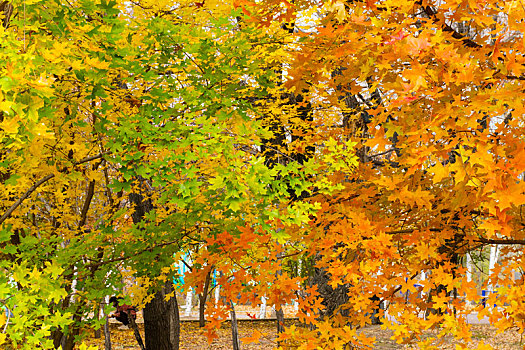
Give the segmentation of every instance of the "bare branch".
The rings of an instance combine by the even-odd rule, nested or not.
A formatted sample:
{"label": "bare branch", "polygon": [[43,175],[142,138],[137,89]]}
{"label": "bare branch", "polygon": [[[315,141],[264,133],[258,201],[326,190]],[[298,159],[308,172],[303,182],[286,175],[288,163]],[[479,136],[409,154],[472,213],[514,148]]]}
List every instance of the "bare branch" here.
{"label": "bare branch", "polygon": [[511,245],[525,245],[525,239],[490,239],[482,237],[480,237],[476,240],[479,242],[487,244],[492,244]]}
{"label": "bare branch", "polygon": [[[401,234],[412,233],[415,231],[417,231],[420,229],[406,229],[402,230],[397,230],[384,232],[387,234],[393,235],[397,234]],[[441,229],[436,228],[424,229],[424,228],[420,230],[428,230],[432,232],[440,232],[443,230]]]}
{"label": "bare branch", "polygon": [[[483,237],[478,237],[473,241],[485,244],[492,244],[513,245],[525,245],[525,239],[491,239]],[[385,233],[390,235],[400,234],[413,233],[419,229],[406,229],[402,230],[389,231]],[[429,231],[434,232],[440,232],[444,229],[430,228]],[[421,230],[426,230],[425,228]]]}
{"label": "bare branch", "polygon": [[[158,244],[151,247],[148,247],[138,252],[136,252],[130,255],[125,256],[121,256],[117,258],[114,258],[102,261],[94,262],[88,264],[84,264],[83,267],[86,267],[90,269],[97,268],[103,265],[126,260],[139,255],[147,251],[151,251],[154,249],[171,245],[175,244],[179,244],[179,251],[180,249],[182,240],[186,238],[190,238],[189,235],[194,232],[198,230],[195,226],[194,228],[186,232],[179,238],[175,240]],[[93,259],[85,258],[88,260],[93,261]],[[191,271],[192,268],[188,265]]]}

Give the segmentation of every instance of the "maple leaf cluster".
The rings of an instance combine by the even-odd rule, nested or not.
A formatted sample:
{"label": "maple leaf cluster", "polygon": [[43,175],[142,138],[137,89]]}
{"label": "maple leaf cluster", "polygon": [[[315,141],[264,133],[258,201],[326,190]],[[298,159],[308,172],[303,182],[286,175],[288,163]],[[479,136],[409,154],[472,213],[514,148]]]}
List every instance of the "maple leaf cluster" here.
{"label": "maple leaf cluster", "polygon": [[[513,326],[523,330],[523,268],[525,184],[524,102],[524,9],[514,1],[280,1],[93,1],[67,2],[49,0],[0,3],[2,49],[0,71],[0,302],[9,317],[0,317],[0,346],[73,350],[86,323],[100,329],[109,310],[108,297],[124,289],[130,302],[147,310],[192,289],[204,305],[214,286],[221,286],[221,299],[206,303],[210,339],[236,303],[260,306],[263,299],[279,313],[284,305],[297,302],[299,324],[279,333],[278,344],[311,348],[339,348],[372,345],[374,340],[357,330],[377,321],[392,329],[396,342],[430,344],[422,332],[437,327],[437,339],[450,334],[466,343],[471,339],[467,320],[473,309],[503,330]],[[482,275],[473,273],[473,264],[485,269]],[[255,333],[246,340],[256,342],[261,334]],[[174,290],[173,280],[185,281]],[[146,343],[156,336],[145,333]]]}

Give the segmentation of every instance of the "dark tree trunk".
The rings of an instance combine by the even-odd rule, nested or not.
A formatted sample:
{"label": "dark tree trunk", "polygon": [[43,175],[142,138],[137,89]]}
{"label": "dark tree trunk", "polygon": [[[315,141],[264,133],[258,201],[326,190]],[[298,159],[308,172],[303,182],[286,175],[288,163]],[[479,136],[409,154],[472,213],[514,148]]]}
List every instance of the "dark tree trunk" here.
{"label": "dark tree trunk", "polygon": [[145,348],[137,325],[133,316],[131,312],[125,311],[128,317],[128,319],[130,323],[130,325],[134,333],[134,335],[141,350],[145,350]]}
{"label": "dark tree trunk", "polygon": [[[278,336],[285,331],[284,317],[284,313],[282,307],[280,309],[275,311],[276,316],[277,332],[277,336]],[[281,342],[277,342],[277,347],[279,347],[282,345]]]}
{"label": "dark tree trunk", "polygon": [[[178,306],[175,294],[170,300],[166,301],[165,296],[173,292],[173,284],[169,279],[161,290],[156,293],[153,299],[145,307],[143,311],[144,317],[145,347],[149,350],[179,350],[180,328],[180,323]],[[132,216],[134,223],[141,222],[147,213],[153,209],[152,201],[146,198],[140,193],[131,193],[129,196],[130,201],[136,206]],[[138,177],[137,182],[138,188],[137,192],[142,191],[146,192],[145,179]]]}
{"label": "dark tree trunk", "polygon": [[230,311],[231,324],[232,336],[233,350],[240,350],[240,344],[239,339],[238,326],[235,309],[234,310],[234,305],[232,301],[230,301],[231,310]]}
{"label": "dark tree trunk", "polygon": [[[331,276],[327,273],[325,269],[315,267],[319,257],[313,257],[313,263],[314,269],[311,270],[309,281],[310,286],[317,286],[318,291],[322,299],[322,303],[325,308],[320,314],[320,318],[327,318],[338,314],[344,317],[348,317],[350,312],[341,307],[351,299],[348,293],[350,285],[342,283],[333,288],[331,284]],[[346,109],[343,113],[343,121],[342,125],[348,138],[360,138],[363,140],[369,137],[368,126],[371,120],[370,116],[359,101],[357,96],[351,93],[346,91],[346,87],[340,85],[339,89],[340,99],[344,102]],[[356,152],[360,163],[366,163],[370,161],[368,154],[370,150],[368,146],[361,146]],[[371,97],[369,102],[376,107],[381,104],[381,97],[378,89],[370,91]],[[378,316],[381,302],[377,296],[372,296],[374,301],[379,300],[378,305],[370,316],[372,323],[376,324],[380,323]],[[333,76],[342,75],[344,71],[340,69],[333,72]],[[309,111],[305,110],[303,120],[307,120]],[[367,79],[367,83],[370,87],[371,82]],[[396,147],[395,140],[393,147]],[[307,325],[313,328],[314,325]]]}
{"label": "dark tree trunk", "polygon": [[[56,330],[52,332],[51,337],[53,341],[53,345],[55,349],[58,349],[64,342],[64,335],[63,328],[57,328]],[[63,310],[69,307],[71,302],[71,298],[68,296],[62,300],[61,305],[59,308]],[[71,282],[69,282],[66,286],[66,292],[69,294],[71,291]]]}
{"label": "dark tree trunk", "polygon": [[73,350],[75,345],[75,339],[79,334],[80,332],[79,325],[81,322],[81,317],[78,313],[78,310],[73,317],[73,323],[72,328],[68,333],[67,337],[63,337],[62,349],[65,350]]}
{"label": "dark tree trunk", "polygon": [[144,325],[146,345],[146,349],[151,350],[179,350],[180,328],[180,323],[178,306],[175,295],[165,302],[165,296],[173,292],[173,285],[169,280],[164,287],[156,293],[154,299],[145,306],[144,311]]}
{"label": "dark tree trunk", "polygon": [[[316,285],[319,293],[322,298],[322,303],[325,307],[320,316],[321,318],[333,316],[340,307],[342,305],[349,301],[348,289],[348,285],[339,285],[335,288],[332,287],[330,283],[330,277],[324,269],[314,268],[313,274],[310,278],[309,285]],[[344,316],[348,316],[348,312],[345,310],[338,311]]]}
{"label": "dark tree trunk", "polygon": [[[278,336],[285,331],[284,322],[284,313],[281,305],[278,305],[280,309],[275,309],[276,322],[277,330],[277,336]],[[276,273],[276,277],[282,275],[282,270],[278,270]],[[282,258],[282,254],[278,254],[277,256],[279,260],[280,259]],[[277,346],[279,347],[282,345],[278,341]],[[277,308],[277,305],[273,306]]]}
{"label": "dark tree trunk", "polygon": [[171,335],[172,343],[177,345],[174,348],[174,350],[178,350],[179,349],[180,339],[180,334],[181,330],[180,319],[179,308],[177,298],[175,293],[172,299],[173,299],[173,310],[170,314],[171,321],[170,319],[171,324],[173,324],[173,328],[172,326],[173,331]]}
{"label": "dark tree trunk", "polygon": [[199,299],[199,327],[202,327],[201,328],[205,326],[205,306],[208,294],[209,289],[211,282],[211,278],[212,270],[211,268],[208,274],[207,273],[205,284],[202,293],[198,295]]}
{"label": "dark tree trunk", "polygon": [[107,350],[112,350],[111,345],[111,338],[109,324],[109,320],[107,316],[106,317],[104,327],[104,334],[105,340],[104,345],[105,345],[104,349]]}
{"label": "dark tree trunk", "polygon": [[64,334],[61,329],[56,329],[58,330],[53,331],[51,335],[51,337],[53,341],[53,345],[55,349],[58,349],[61,345]]}

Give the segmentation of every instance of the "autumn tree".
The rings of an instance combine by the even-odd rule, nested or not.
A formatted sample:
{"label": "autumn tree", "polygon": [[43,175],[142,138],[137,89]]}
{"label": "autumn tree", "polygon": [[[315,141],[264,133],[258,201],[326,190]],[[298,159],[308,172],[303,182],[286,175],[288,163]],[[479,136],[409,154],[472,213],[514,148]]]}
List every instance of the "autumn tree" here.
{"label": "autumn tree", "polygon": [[[251,24],[240,30],[234,20],[243,13],[229,4],[213,4],[141,2],[36,2],[13,4],[5,15],[2,99],[2,238],[2,303],[14,313],[8,324],[4,317],[1,322],[6,331],[0,340],[15,346],[72,349],[87,322],[100,326],[104,321],[93,318],[102,299],[122,287],[122,275],[135,277],[134,302],[142,306],[175,296],[168,286],[173,276],[174,254],[192,246],[201,246],[224,231],[236,234],[246,221],[263,223],[273,214],[265,211],[277,202],[281,192],[271,171],[255,153],[261,140],[272,133],[263,127],[249,99],[267,95],[274,84],[274,71],[266,69],[265,57],[280,46]],[[173,334],[146,318],[146,345],[151,348],[173,348],[176,341],[169,340],[169,345],[154,345],[153,338],[158,334]],[[213,263],[205,261],[194,270],[205,274]]]}
{"label": "autumn tree", "polygon": [[[329,196],[314,196],[312,200],[322,203],[313,225],[302,231],[314,245],[306,249],[322,257],[317,266],[327,268],[332,287],[346,286],[349,299],[336,314],[324,319],[323,326],[316,330],[327,336],[316,341],[343,344],[350,341],[361,342],[356,335],[354,339],[336,331],[348,326],[359,327],[369,322],[365,311],[373,312],[373,294],[390,303],[389,311],[402,326],[391,325],[399,341],[417,340],[421,330],[433,324],[445,325],[442,335],[452,332],[457,337],[467,340],[469,336],[465,324],[465,303],[448,297],[467,294],[468,300],[476,300],[475,286],[466,282],[459,258],[469,251],[488,244],[504,244],[509,252],[506,259],[490,278],[490,283],[502,285],[502,291],[491,297],[503,306],[520,287],[510,281],[509,271],[519,269],[522,239],[519,226],[523,192],[521,178],[523,170],[516,161],[521,148],[518,114],[522,104],[522,45],[521,10],[510,4],[460,2],[452,4],[413,2],[334,2],[325,3],[317,26],[303,40],[294,63],[290,69],[290,85],[297,88],[308,85],[317,90],[312,100],[322,95],[326,103],[318,103],[318,120],[325,120],[324,128],[317,128],[315,138],[334,137],[339,145],[349,139],[358,142],[359,168],[351,173],[338,171],[333,172],[333,181],[345,187]],[[416,316],[429,308],[440,309],[449,314],[429,314],[426,320]],[[432,298],[417,298],[415,283]],[[498,324],[505,327],[520,318],[500,319]],[[493,309],[491,318],[496,321],[503,310]],[[345,93],[353,103],[342,103],[341,98]],[[339,115],[340,120],[327,118],[331,115]],[[516,313],[510,306],[504,312]],[[318,344],[313,337],[304,340]],[[431,276],[422,281],[421,273]],[[379,92],[381,99],[373,98]]]}
{"label": "autumn tree", "polygon": [[[302,147],[315,145],[316,152],[300,171],[307,171],[310,162],[319,167],[309,180],[316,183],[329,183],[335,186],[328,189],[311,188],[306,202],[320,206],[308,225],[280,224],[279,234],[286,238],[285,251],[259,263],[278,262],[278,256],[300,255],[317,256],[315,268],[327,271],[329,288],[344,287],[342,302],[337,309],[327,312],[315,287],[303,291],[302,321],[317,324],[314,333],[304,329],[291,329],[287,336],[305,346],[337,348],[353,344],[372,344],[355,330],[369,323],[379,301],[388,302],[388,313],[396,316],[396,323],[383,319],[393,329],[398,342],[420,341],[421,331],[435,325],[442,325],[438,338],[450,333],[466,342],[470,339],[466,319],[468,309],[460,295],[471,301],[479,300],[475,285],[467,281],[461,259],[469,252],[494,243],[504,246],[505,260],[497,266],[485,285],[500,286],[497,293],[490,295],[489,303],[500,305],[497,309],[478,309],[480,315],[489,314],[501,329],[511,326],[521,327],[518,296],[522,285],[510,279],[511,271],[521,271],[522,241],[520,209],[523,203],[522,168],[519,161],[523,147],[520,114],[523,98],[522,9],[515,3],[464,1],[451,3],[412,1],[400,2],[325,1],[321,3],[267,1],[263,4],[239,3],[250,20],[264,28],[285,28],[286,23],[295,22],[299,30],[282,42],[286,65],[286,83],[280,88],[303,92],[305,100],[312,103],[313,119],[301,121],[303,134],[300,142],[294,143],[291,137],[280,138],[277,147],[283,157]],[[296,115],[293,111],[284,115],[279,126],[284,134],[293,129],[285,122]],[[266,285],[278,295],[282,280],[273,287]],[[242,249],[248,257],[254,246]],[[354,149],[360,163],[352,162]]]}
{"label": "autumn tree", "polygon": [[[0,315],[0,340],[16,347],[73,349],[85,323],[103,324],[91,315],[105,296],[122,287],[122,274],[136,279],[132,300],[142,306],[169,298],[177,253],[189,249],[197,252],[187,284],[202,293],[211,268],[218,270],[226,304],[208,305],[210,338],[216,325],[226,318],[231,301],[258,303],[263,294],[276,309],[299,297],[301,323],[312,327],[292,327],[279,337],[283,344],[306,348],[340,348],[373,344],[357,330],[368,324],[380,301],[397,322],[379,315],[398,341],[430,344],[420,336],[424,330],[440,324],[438,338],[450,333],[467,344],[469,336],[464,299],[479,300],[474,283],[467,281],[461,259],[469,252],[495,243],[503,246],[504,258],[484,284],[497,287],[487,302],[500,308],[478,308],[480,315],[489,314],[496,326],[525,328],[520,310],[523,284],[508,277],[522,268],[523,238],[521,207],[525,203],[522,156],[523,150],[523,8],[515,2],[475,1],[306,1],[162,2],[145,0],[136,2],[98,1],[16,1],[2,3],[0,103],[0,178],[1,214],[0,300],[14,315],[9,321]],[[341,302],[329,309],[323,289],[287,268],[300,259],[324,274],[324,287],[341,292]],[[173,334],[148,321],[153,333]]]}

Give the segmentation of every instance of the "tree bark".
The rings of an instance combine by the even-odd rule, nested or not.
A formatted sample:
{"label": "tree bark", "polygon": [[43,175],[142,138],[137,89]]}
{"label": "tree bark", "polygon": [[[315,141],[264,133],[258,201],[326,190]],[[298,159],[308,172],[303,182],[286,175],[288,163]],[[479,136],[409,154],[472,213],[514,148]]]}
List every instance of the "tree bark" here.
{"label": "tree bark", "polygon": [[[154,298],[145,307],[143,311],[144,319],[145,347],[149,350],[179,350],[180,328],[180,323],[178,306],[175,295],[166,302],[165,296],[173,292],[173,283],[168,279],[162,289],[155,294]],[[134,223],[141,222],[147,213],[153,209],[152,201],[146,198],[140,193],[131,193],[129,196],[130,201],[136,206],[132,216]],[[145,180],[141,177],[137,178],[138,186],[137,192],[142,191],[147,191],[145,188]]]}
{"label": "tree bark", "polygon": [[211,268],[206,277],[206,280],[204,285],[203,292],[198,296],[199,298],[199,327],[202,327],[201,328],[205,326],[205,305],[211,281],[211,279],[212,269]]}
{"label": "tree bark", "polygon": [[[277,336],[278,336],[285,331],[284,314],[282,307],[278,310],[275,310],[276,319],[277,329]],[[277,347],[279,347],[281,346],[281,342],[277,342]]]}
{"label": "tree bark", "polygon": [[145,348],[137,325],[133,316],[131,312],[126,311],[126,313],[132,329],[133,329],[134,335],[141,350],[145,350]]}
{"label": "tree bark", "polygon": [[181,327],[180,322],[180,316],[178,303],[176,293],[175,293],[172,299],[173,305],[173,310],[170,314],[171,319],[170,321],[172,325],[173,323],[173,332],[169,333],[171,334],[171,340],[172,344],[177,344],[175,345],[174,350],[179,350],[180,338]]}
{"label": "tree bark", "polygon": [[167,281],[164,287],[156,293],[152,301],[147,304],[144,309],[144,325],[146,345],[146,349],[151,350],[179,350],[180,328],[180,323],[178,306],[175,295],[165,302],[165,296],[173,292],[173,286],[171,281]]}
{"label": "tree bark", "polygon": [[73,319],[73,329],[71,329],[68,333],[67,337],[63,337],[62,342],[62,349],[65,350],[73,350],[75,346],[75,338],[79,335],[80,331],[79,325],[81,322],[81,315],[79,314],[78,307],[74,314]]}
{"label": "tree bark", "polygon": [[240,346],[238,329],[238,325],[235,311],[233,302],[231,300],[230,303],[231,308],[230,312],[231,324],[232,336],[233,350],[240,350]]}
{"label": "tree bark", "polygon": [[107,316],[105,316],[104,333],[105,340],[104,345],[105,345],[104,349],[107,350],[112,350],[111,345],[111,338],[110,333],[109,320]]}
{"label": "tree bark", "polygon": [[[275,308],[276,323],[277,327],[277,336],[278,336],[285,331],[284,322],[284,313],[282,307],[282,305],[278,305],[279,308]],[[282,275],[282,270],[278,270],[276,273],[276,277]],[[277,347],[281,346],[281,342],[277,342]],[[278,254],[277,257],[280,258],[282,257],[282,254]],[[274,305],[274,307],[277,307],[277,305]]]}
{"label": "tree bark", "polygon": [[14,8],[12,4],[11,5],[9,1],[3,1],[0,5],[0,11],[3,11],[4,13],[4,17],[2,21],[2,23],[3,27],[7,28],[9,23],[10,18],[12,14]]}

